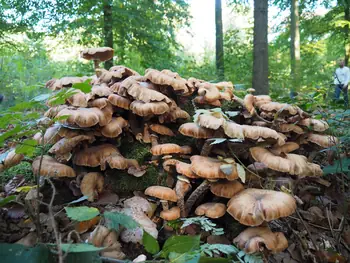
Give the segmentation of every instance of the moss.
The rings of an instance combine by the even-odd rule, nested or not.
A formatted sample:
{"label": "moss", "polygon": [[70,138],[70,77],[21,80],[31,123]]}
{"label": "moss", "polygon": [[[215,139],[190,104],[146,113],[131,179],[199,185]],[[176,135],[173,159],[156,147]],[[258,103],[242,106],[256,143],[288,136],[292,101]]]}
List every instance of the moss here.
{"label": "moss", "polygon": [[149,166],[146,173],[141,177],[135,177],[126,173],[127,172],[115,170],[111,170],[107,172],[107,178],[113,191],[114,191],[118,194],[126,195],[128,194],[132,194],[133,191],[144,191],[148,187],[152,185],[158,185],[158,177],[166,175],[161,175],[159,170],[153,166]]}
{"label": "moss", "polygon": [[150,152],[150,145],[139,143],[141,142],[136,141],[130,142],[125,139],[124,138],[119,149],[120,151],[125,158],[136,159],[140,164],[141,165],[151,159],[152,155]]}
{"label": "moss", "polygon": [[27,183],[28,182],[34,182],[34,177],[32,171],[31,164],[23,161],[17,165],[6,170],[2,173],[0,173],[0,185],[4,185],[15,176],[18,175],[23,175]]}

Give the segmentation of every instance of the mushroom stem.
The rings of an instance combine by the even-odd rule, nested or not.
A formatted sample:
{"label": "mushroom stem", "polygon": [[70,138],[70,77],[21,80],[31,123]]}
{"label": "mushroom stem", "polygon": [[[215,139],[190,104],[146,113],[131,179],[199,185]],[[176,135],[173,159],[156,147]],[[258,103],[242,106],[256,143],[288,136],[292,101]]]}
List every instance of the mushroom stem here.
{"label": "mushroom stem", "polygon": [[94,67],[95,71],[100,68],[99,65],[100,61],[98,60],[93,60],[94,64]]}
{"label": "mushroom stem", "polygon": [[151,137],[150,135],[152,147],[158,145],[158,143],[157,136],[152,134]]}
{"label": "mushroom stem", "polygon": [[168,201],[164,200],[161,200],[161,204],[162,204],[163,211],[165,211],[169,210],[169,208]]}
{"label": "mushroom stem", "polygon": [[201,195],[206,192],[209,188],[210,187],[210,183],[208,180],[204,180],[196,189],[197,190],[193,191],[189,198],[187,199],[186,204],[186,214],[187,214],[191,211],[192,207]]}
{"label": "mushroom stem", "polygon": [[178,198],[177,204],[180,209],[180,213],[181,217],[187,217],[185,205],[184,198],[187,193],[191,188],[190,184],[178,179],[175,187],[175,191]]}
{"label": "mushroom stem", "polygon": [[213,145],[211,145],[212,141],[206,140],[202,148],[200,155],[203,156],[209,156],[210,152],[213,147]]}

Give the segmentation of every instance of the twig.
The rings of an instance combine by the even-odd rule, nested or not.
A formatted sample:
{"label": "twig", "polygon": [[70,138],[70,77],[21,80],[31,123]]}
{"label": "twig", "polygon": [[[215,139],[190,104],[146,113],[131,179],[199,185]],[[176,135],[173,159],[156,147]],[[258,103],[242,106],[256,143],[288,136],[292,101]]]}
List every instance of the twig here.
{"label": "twig", "polygon": [[333,230],[332,223],[331,225],[331,220],[329,215],[330,211],[329,211],[328,207],[326,207],[326,211],[327,219],[329,225],[333,238],[335,238],[335,234]]}
{"label": "twig", "polygon": [[318,247],[312,235],[311,234],[311,233],[305,222],[302,218],[297,208],[296,211],[296,212],[302,223],[308,234],[309,235],[312,242],[314,246],[316,251],[318,251]]}
{"label": "twig", "polygon": [[[321,226],[316,224],[310,223],[308,223],[309,225],[314,227],[329,231],[331,231],[329,228]],[[292,216],[289,216],[287,217],[295,220],[299,221],[301,220],[297,218]],[[333,229],[334,232],[338,232],[341,230]]]}

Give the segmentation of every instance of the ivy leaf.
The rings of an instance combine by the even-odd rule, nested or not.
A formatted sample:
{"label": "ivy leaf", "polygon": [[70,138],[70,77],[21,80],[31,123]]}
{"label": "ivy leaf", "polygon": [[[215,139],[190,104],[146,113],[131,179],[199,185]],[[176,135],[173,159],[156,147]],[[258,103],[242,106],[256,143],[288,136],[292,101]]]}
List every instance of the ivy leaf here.
{"label": "ivy leaf", "polygon": [[93,87],[89,84],[91,80],[89,79],[84,82],[80,83],[74,83],[72,86],[72,88],[81,90],[81,91],[85,93],[89,93]]}
{"label": "ivy leaf", "polygon": [[[61,247],[64,252],[75,253],[91,252],[100,251],[104,249],[104,247],[96,247],[90,244],[85,243],[82,243],[78,244],[61,244]],[[55,244],[54,246],[56,246]]]}
{"label": "ivy leaf", "polygon": [[199,235],[197,236],[173,236],[167,239],[165,243],[161,252],[160,256],[164,258],[167,258],[170,252],[183,253],[185,253],[199,248],[200,242],[200,237]]}
{"label": "ivy leaf", "polygon": [[66,212],[68,217],[76,221],[86,221],[91,219],[95,217],[100,214],[98,209],[96,208],[84,206],[79,206],[81,207],[65,207]]}
{"label": "ivy leaf", "polygon": [[153,236],[149,234],[145,231],[143,231],[143,237],[142,241],[145,249],[148,253],[154,254],[158,253],[160,249],[158,241]]}
{"label": "ivy leaf", "polygon": [[134,229],[138,227],[139,225],[133,218],[129,216],[122,213],[116,212],[106,212],[105,211],[104,216],[107,221],[109,228],[112,228],[118,231],[120,225],[128,229]]}
{"label": "ivy leaf", "polygon": [[191,254],[187,253],[182,253],[184,254],[174,252],[170,252],[169,255],[169,259],[170,263],[198,263],[200,259],[200,253]]}
{"label": "ivy leaf", "polygon": [[245,183],[246,177],[246,173],[244,167],[239,164],[235,164],[237,165],[237,169],[238,175],[242,182]]}
{"label": "ivy leaf", "polygon": [[0,207],[1,207],[15,200],[16,198],[16,196],[15,195],[12,195],[8,196],[4,198],[0,198]]}
{"label": "ivy leaf", "polygon": [[36,149],[37,143],[38,142],[33,139],[27,139],[22,142],[22,143],[17,145],[15,151],[18,154],[23,154],[28,156],[32,156],[34,153]]}

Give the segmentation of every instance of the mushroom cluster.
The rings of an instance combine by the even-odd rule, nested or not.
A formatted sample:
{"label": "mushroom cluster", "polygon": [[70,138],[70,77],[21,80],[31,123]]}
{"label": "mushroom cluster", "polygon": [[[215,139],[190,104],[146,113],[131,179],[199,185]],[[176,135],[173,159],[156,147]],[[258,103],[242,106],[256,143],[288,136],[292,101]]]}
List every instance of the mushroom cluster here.
{"label": "mushroom cluster", "polygon": [[[211,83],[194,78],[184,79],[178,74],[169,70],[147,69],[144,75],[124,66],[114,66],[107,70],[98,67],[98,63],[114,55],[109,48],[102,48],[82,51],[82,57],[94,60],[96,75],[89,78],[68,78],[47,81],[47,88],[54,89],[71,88],[73,84],[90,80],[93,89],[87,94],[77,90],[64,104],[50,107],[45,116],[58,121],[43,134],[35,134],[36,141],[54,144],[49,151],[50,156],[44,156],[39,170],[39,160],[33,161],[33,170],[42,176],[71,177],[79,176],[77,167],[86,167],[84,177],[80,181],[81,192],[92,201],[103,191],[104,179],[103,173],[107,170],[125,170],[132,176],[140,177],[146,174],[146,165],[155,165],[160,171],[167,174],[166,184],[150,186],[145,191],[145,195],[162,206],[160,216],[165,222],[194,214],[216,219],[227,213],[240,223],[249,227],[233,241],[249,254],[261,250],[260,243],[273,252],[284,251],[288,243],[283,233],[272,233],[265,223],[292,214],[296,211],[296,202],[291,192],[278,189],[264,189],[263,181],[268,177],[282,177],[297,180],[304,177],[318,177],[322,175],[321,167],[307,159],[310,147],[327,148],[339,143],[337,139],[324,133],[328,127],[326,122],[314,119],[298,107],[273,101],[268,95],[253,96],[254,90],[250,89],[244,99],[234,95],[234,87],[231,82]],[[152,159],[147,163],[138,163],[137,159],[126,159],[118,149],[121,136],[128,137],[130,142],[138,140],[151,149]],[[189,105],[197,111],[193,118],[183,109]],[[179,145],[173,142],[187,141],[193,137],[191,145]],[[231,105],[227,111],[222,110],[225,103]]]}

